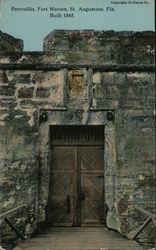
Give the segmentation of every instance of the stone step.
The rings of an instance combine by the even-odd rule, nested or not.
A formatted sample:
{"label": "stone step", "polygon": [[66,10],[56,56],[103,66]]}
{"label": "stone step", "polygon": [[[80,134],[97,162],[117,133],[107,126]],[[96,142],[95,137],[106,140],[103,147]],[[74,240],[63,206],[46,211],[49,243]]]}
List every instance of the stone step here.
{"label": "stone step", "polygon": [[48,227],[50,228],[45,228],[43,232],[41,233],[46,233],[47,231],[50,232],[56,231],[57,233],[58,231],[65,232],[63,231],[68,232],[70,231],[73,232],[97,232],[95,231],[99,232],[104,231],[108,232],[113,230],[106,228],[108,227],[67,227],[69,228],[65,227]]}
{"label": "stone step", "polygon": [[143,249],[135,241],[131,241],[114,231],[103,228],[50,228],[45,230],[41,233],[26,241],[22,242],[19,246],[15,247],[15,250],[53,250],[136,250]]}
{"label": "stone step", "polygon": [[15,248],[16,250],[25,249],[38,249],[42,247],[42,249],[49,249],[56,250],[60,249],[63,250],[67,249],[78,250],[83,249],[87,250],[94,249],[99,250],[102,248],[115,249],[122,249],[127,250],[132,249],[130,250],[137,249],[135,250],[140,249],[140,250],[143,249],[135,244],[122,244],[119,242],[113,242],[113,245],[112,242],[106,242],[99,244],[101,243],[96,244],[96,243],[92,245],[90,244],[84,243],[83,245],[79,244],[67,244],[69,243],[63,244],[59,243],[61,244],[52,243],[54,244],[41,242],[39,243],[34,243],[34,244],[30,242],[29,244],[27,241],[27,243],[19,245],[19,246]]}
{"label": "stone step", "polygon": [[66,246],[62,248],[63,247],[46,247],[42,245],[38,246],[33,246],[17,247],[14,249],[19,250],[138,250],[138,249],[142,250],[142,248],[134,247],[129,247],[125,246],[121,247],[120,246],[112,247],[81,247],[83,248],[79,247],[66,247]]}
{"label": "stone step", "polygon": [[[93,245],[107,243],[107,244],[111,242],[112,242],[111,239],[88,239],[90,238],[86,239],[71,239],[73,238],[65,239],[61,239],[61,241],[60,243],[60,239],[53,239],[47,238],[49,239],[32,239],[28,241],[27,241],[24,243],[22,244],[28,244],[26,242],[30,242],[28,243],[31,244],[38,244],[42,243],[47,244],[52,244],[50,245],[55,244],[55,245],[62,244],[60,245],[65,244],[69,244],[69,246],[71,241],[73,246],[73,244],[84,244],[84,242],[88,242],[88,244]],[[121,244],[132,245],[133,242],[128,242],[123,240],[113,239],[113,242],[112,244],[119,244],[119,243]]]}
{"label": "stone step", "polygon": [[35,247],[36,246],[40,247],[40,245],[42,245],[46,247],[64,247],[62,248],[67,247],[77,247],[82,248],[87,246],[88,247],[97,247],[99,248],[103,246],[107,247],[111,247],[115,248],[116,246],[125,247],[132,247],[130,248],[137,246],[135,245],[129,244],[125,244],[117,243],[117,242],[113,244],[110,242],[100,243],[102,244],[98,243],[92,244],[88,244],[84,242],[84,244],[70,244],[66,243],[62,244],[54,244],[56,243],[50,244],[52,243],[47,244],[43,242],[39,243],[41,244],[35,244],[29,243],[21,245],[24,247],[29,246]]}

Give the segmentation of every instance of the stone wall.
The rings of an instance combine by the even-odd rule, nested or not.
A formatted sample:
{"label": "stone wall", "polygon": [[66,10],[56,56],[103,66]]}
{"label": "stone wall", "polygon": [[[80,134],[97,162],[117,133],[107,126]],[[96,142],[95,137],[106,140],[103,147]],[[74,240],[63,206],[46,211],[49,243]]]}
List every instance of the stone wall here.
{"label": "stone wall", "polygon": [[0,51],[10,51],[19,52],[23,50],[23,41],[21,39],[17,39],[12,36],[7,34],[0,31]]}
{"label": "stone wall", "polygon": [[[105,125],[105,158],[106,200],[109,210],[107,216],[107,226],[127,235],[143,221],[143,216],[135,211],[134,206],[138,205],[154,213],[155,189],[154,162],[155,158],[154,129],[154,46],[154,35],[151,31],[138,33],[130,32],[54,31],[44,39],[44,52],[33,53],[25,52],[0,52],[0,178],[1,192],[0,213],[24,203],[28,206],[10,217],[24,234],[32,234],[40,222],[45,222],[45,208],[48,200],[49,168],[48,162],[49,146],[49,126],[56,124],[76,125],[84,124]],[[13,234],[5,227],[2,237],[13,238]],[[115,120],[109,121],[107,115],[110,110],[115,116]],[[47,117],[46,121],[42,121],[43,112]],[[147,230],[141,237],[147,239]],[[153,230],[149,226],[148,231]]]}
{"label": "stone wall", "polygon": [[154,44],[152,32],[119,32],[109,31],[105,32],[95,31],[78,31],[65,31],[59,32],[55,31],[51,33],[44,39],[43,50],[49,52],[57,53],[57,57],[61,59],[62,62],[75,63],[79,63],[106,64],[149,64],[153,63],[154,49],[153,51]]}

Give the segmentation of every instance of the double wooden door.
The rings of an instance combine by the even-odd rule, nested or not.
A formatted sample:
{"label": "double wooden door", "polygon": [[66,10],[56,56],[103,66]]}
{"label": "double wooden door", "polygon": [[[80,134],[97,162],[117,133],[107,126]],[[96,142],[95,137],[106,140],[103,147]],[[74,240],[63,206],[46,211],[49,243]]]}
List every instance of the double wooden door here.
{"label": "double wooden door", "polygon": [[53,226],[94,226],[103,225],[105,222],[105,210],[104,187],[104,149],[102,145],[96,145],[93,143],[90,145],[85,145],[81,144],[73,145],[54,145],[51,149],[51,169],[50,178],[49,199],[47,209],[47,223]]}

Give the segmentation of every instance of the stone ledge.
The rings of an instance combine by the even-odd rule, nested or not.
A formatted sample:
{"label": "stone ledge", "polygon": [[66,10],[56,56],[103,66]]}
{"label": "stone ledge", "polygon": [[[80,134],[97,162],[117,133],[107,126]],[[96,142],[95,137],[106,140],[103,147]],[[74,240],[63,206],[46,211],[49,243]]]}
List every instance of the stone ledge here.
{"label": "stone ledge", "polygon": [[108,65],[104,64],[99,65],[91,64],[54,64],[56,63],[52,64],[7,64],[3,63],[5,64],[0,64],[0,70],[45,70],[47,71],[64,69],[65,68],[73,70],[74,69],[84,68],[88,69],[90,68],[96,71],[103,71],[107,72],[114,71],[120,72],[124,71],[126,72],[147,71],[151,72],[155,71],[155,66],[154,64],[146,65],[133,65],[135,64],[129,65],[131,64],[125,65],[119,65],[121,64],[116,65],[112,64]]}

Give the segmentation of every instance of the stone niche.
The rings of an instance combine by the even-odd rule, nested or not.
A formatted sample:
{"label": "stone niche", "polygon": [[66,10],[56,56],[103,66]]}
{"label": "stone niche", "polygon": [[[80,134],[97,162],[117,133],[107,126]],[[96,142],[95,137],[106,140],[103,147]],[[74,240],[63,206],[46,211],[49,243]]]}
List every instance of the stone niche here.
{"label": "stone niche", "polygon": [[[1,50],[0,55],[0,174],[1,196],[0,211],[4,212],[24,203],[28,205],[18,213],[11,215],[11,218],[20,231],[27,235],[33,234],[40,224],[45,222],[49,190],[49,177],[50,141],[49,136],[50,126],[57,125],[101,125],[105,127],[104,155],[105,177],[105,194],[108,210],[106,222],[109,228],[114,229],[127,236],[131,232],[135,231],[137,227],[144,219],[141,214],[137,213],[134,207],[138,205],[150,212],[154,213],[155,205],[155,174],[154,111],[153,113],[155,100],[154,93],[154,32],[117,32],[109,31],[105,32],[95,31],[54,31],[44,39],[43,52],[21,52],[22,42],[4,34],[0,34],[3,38],[0,43]],[[15,238],[13,233],[4,225],[2,238],[6,240]],[[153,230],[150,225],[140,238],[149,242],[153,239],[148,234]]]}

